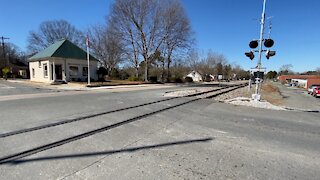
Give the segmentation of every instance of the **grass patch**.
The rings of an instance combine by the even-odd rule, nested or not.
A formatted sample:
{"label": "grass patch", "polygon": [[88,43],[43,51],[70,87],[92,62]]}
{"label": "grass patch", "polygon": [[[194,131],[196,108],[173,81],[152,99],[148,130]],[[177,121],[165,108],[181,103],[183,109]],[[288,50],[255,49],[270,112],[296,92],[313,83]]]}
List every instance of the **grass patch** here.
{"label": "grass patch", "polygon": [[283,105],[283,98],[278,88],[279,87],[274,86],[272,83],[267,81],[268,82],[264,82],[262,86],[262,98],[269,102],[270,103],[274,105]]}

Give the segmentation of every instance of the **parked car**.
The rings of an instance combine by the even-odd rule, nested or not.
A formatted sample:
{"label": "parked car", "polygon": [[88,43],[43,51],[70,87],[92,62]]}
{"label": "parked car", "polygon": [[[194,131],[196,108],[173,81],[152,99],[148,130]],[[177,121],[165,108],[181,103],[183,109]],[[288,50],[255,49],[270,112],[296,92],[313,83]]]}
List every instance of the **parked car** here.
{"label": "parked car", "polygon": [[320,97],[320,86],[316,86],[313,90],[312,96],[313,95],[315,97]]}
{"label": "parked car", "polygon": [[320,86],[320,85],[314,84],[313,84],[309,86],[308,90],[308,94],[312,94],[313,93],[313,89],[318,86]]}

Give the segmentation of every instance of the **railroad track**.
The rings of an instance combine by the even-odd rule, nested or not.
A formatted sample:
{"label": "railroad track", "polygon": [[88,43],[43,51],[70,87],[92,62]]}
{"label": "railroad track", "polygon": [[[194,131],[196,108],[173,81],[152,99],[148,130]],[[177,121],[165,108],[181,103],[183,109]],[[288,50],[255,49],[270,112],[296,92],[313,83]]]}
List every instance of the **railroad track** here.
{"label": "railroad track", "polygon": [[86,137],[106,131],[123,125],[134,122],[147,117],[178,107],[206,98],[212,98],[239,88],[247,86],[247,83],[243,83],[245,84],[230,85],[207,91],[184,96],[180,97],[174,97],[142,104],[123,108],[114,110],[107,111],[82,117],[66,120],[60,121],[56,123],[52,123],[44,125],[19,130],[0,134],[0,140],[4,138],[25,133],[31,132],[39,130],[53,127],[85,120],[91,118],[113,113],[146,106],[176,99],[190,97],[187,101],[168,107],[157,110],[137,116],[109,125],[86,132],[70,137],[50,143],[46,144],[20,152],[5,156],[0,158],[0,164],[13,163],[18,163],[20,159],[40,152],[60,146],[74,141],[82,139]]}

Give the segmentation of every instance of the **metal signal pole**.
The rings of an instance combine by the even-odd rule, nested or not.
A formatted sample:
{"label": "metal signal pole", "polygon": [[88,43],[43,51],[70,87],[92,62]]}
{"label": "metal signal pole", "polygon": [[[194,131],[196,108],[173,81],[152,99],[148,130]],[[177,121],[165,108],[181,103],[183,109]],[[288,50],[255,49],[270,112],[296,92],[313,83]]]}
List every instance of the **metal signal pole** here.
{"label": "metal signal pole", "polygon": [[[254,52],[258,52],[260,54],[259,55],[256,68],[251,68],[251,72],[255,78],[256,86],[255,90],[255,94],[252,94],[252,99],[257,100],[255,101],[260,101],[261,97],[261,85],[263,80],[263,76],[266,68],[262,68],[262,52],[266,52],[266,58],[268,59],[276,54],[276,51],[271,51],[270,48],[274,45],[274,41],[270,38],[271,34],[271,25],[270,23],[269,30],[269,37],[265,39],[263,38],[264,34],[265,20],[266,0],[263,1],[263,6],[261,19],[260,23],[261,27],[260,32],[260,38],[257,40],[252,40],[249,44],[249,46],[252,50],[249,52],[245,52],[245,55],[251,59],[252,61],[254,58]],[[267,49],[263,50],[263,44]],[[257,48],[259,49],[257,50],[253,50]],[[250,79],[249,84],[251,81]]]}
{"label": "metal signal pole", "polygon": [[260,21],[261,27],[260,31],[259,48],[259,57],[258,61],[257,68],[260,69],[262,64],[261,62],[262,54],[262,46],[264,31],[265,17],[266,1],[267,0],[264,0],[262,13],[261,22]]}
{"label": "metal signal pole", "polygon": [[[263,7],[261,19],[260,25],[261,24],[260,34],[259,45],[259,56],[258,60],[257,65],[258,72],[261,72],[262,64],[261,60],[262,58],[262,51],[263,38],[264,32],[265,18],[266,0],[264,0],[263,5]],[[261,97],[261,79],[262,78],[258,77],[256,79],[255,97],[254,99],[259,101]]]}

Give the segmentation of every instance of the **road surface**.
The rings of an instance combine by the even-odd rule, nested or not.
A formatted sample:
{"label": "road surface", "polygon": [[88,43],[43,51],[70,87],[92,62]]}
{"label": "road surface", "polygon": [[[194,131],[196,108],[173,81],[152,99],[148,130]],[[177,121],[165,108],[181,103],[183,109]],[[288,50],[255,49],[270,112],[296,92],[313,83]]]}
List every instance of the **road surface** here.
{"label": "road surface", "polygon": [[278,82],[273,82],[274,85],[278,87],[281,94],[283,98],[283,102],[285,106],[294,108],[299,109],[312,110],[316,110],[320,111],[320,98],[316,98],[307,93],[307,90],[305,89],[294,87],[288,87],[287,85],[283,85]]}
{"label": "road surface", "polygon": [[[17,160],[0,164],[0,179],[151,179],[318,179],[320,163],[320,113],[269,110],[230,105],[216,102],[211,99],[203,99],[161,112],[78,140],[45,150]],[[150,90],[115,92],[104,91],[68,94],[60,91],[54,96],[45,96],[22,99],[0,100],[1,117],[0,126],[0,134],[8,132],[90,115],[158,100],[164,100],[163,93],[176,88],[163,88]],[[179,98],[147,106],[102,115],[71,123],[7,137],[0,138],[0,158],[57,141],[141,115],[163,108],[171,107],[189,99]],[[176,87],[182,89],[187,87]]]}

